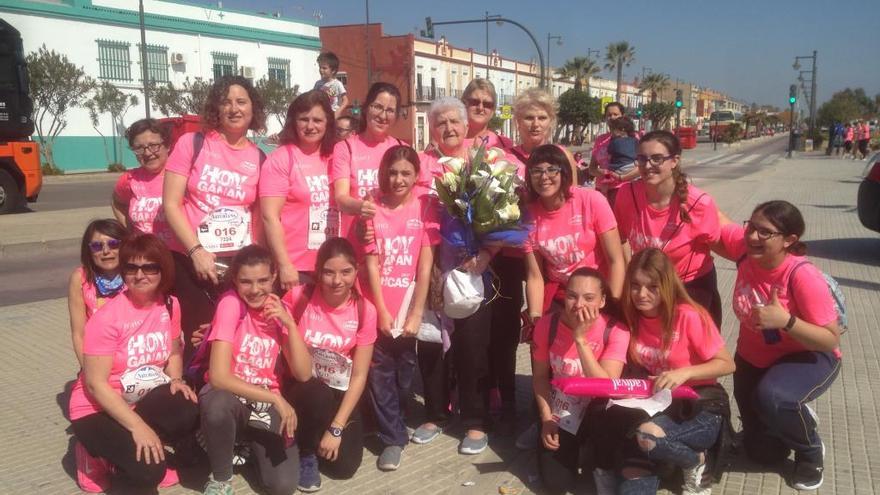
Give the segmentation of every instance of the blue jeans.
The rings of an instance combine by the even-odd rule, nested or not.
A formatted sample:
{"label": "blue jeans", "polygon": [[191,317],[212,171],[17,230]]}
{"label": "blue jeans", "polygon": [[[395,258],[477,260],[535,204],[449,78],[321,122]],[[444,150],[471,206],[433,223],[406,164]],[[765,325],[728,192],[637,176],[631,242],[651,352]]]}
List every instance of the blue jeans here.
{"label": "blue jeans", "polygon": [[[734,356],[737,370],[734,374],[734,395],[741,415],[746,453],[760,462],[770,463],[783,460],[788,454],[788,449],[794,450],[802,460],[821,461],[821,443],[813,417],[806,409],[806,404],[816,399],[828,389],[839,374],[841,362],[833,353],[805,351],[784,356],[768,368],[757,368],[738,355]],[[776,451],[775,459],[766,457],[771,449]]]}
{"label": "blue jeans", "polygon": [[372,356],[372,362],[368,377],[368,383],[372,396],[379,437],[385,446],[406,446],[409,440],[404,419],[404,409],[415,373],[416,363],[416,338],[399,336],[396,340],[381,333],[377,339]]}
{"label": "blue jeans", "polygon": [[[692,468],[699,464],[699,454],[707,450],[714,445],[718,437],[722,423],[722,418],[718,415],[706,411],[702,411],[692,418],[678,423],[662,413],[650,420],[664,431],[665,436],[659,437],[639,431],[636,432],[636,436],[654,442],[654,447],[644,454],[653,461],[666,462],[682,468]],[[659,477],[652,475],[647,475],[639,478],[622,480],[618,493],[625,494],[655,494],[659,486]]]}

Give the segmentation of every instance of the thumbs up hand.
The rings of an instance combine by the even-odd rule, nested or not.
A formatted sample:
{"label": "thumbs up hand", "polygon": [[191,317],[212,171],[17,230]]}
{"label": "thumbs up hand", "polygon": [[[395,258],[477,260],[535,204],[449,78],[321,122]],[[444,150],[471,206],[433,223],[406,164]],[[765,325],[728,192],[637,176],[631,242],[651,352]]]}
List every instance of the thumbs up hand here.
{"label": "thumbs up hand", "polygon": [[771,291],[771,296],[766,305],[753,305],[752,310],[752,322],[757,329],[774,329],[783,328],[787,323],[790,317],[790,313],[783,307],[778,298],[778,290],[775,286]]}

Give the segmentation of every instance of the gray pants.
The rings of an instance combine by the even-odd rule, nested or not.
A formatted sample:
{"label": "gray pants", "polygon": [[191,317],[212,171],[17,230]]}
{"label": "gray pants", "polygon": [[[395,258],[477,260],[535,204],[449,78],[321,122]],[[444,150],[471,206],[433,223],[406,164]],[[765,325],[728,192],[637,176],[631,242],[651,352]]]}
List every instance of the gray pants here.
{"label": "gray pants", "polygon": [[271,495],[292,495],[297,488],[299,476],[299,455],[297,443],[285,446],[285,438],[273,432],[247,427],[250,409],[233,394],[224,390],[218,390],[207,384],[199,393],[199,401],[202,433],[205,438],[207,451],[214,480],[229,480],[232,476],[233,449],[236,439],[250,441],[251,455],[266,492]]}

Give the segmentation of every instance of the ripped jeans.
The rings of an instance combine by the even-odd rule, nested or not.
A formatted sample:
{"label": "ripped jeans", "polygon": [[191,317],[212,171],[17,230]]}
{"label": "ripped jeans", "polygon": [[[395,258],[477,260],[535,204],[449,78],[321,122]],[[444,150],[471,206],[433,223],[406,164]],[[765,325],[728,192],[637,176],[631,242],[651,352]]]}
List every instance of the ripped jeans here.
{"label": "ripped jeans", "polygon": [[[654,443],[652,447],[643,454],[650,460],[669,463],[685,469],[697,466],[700,462],[699,456],[715,444],[722,424],[721,416],[703,410],[691,419],[678,422],[663,414],[653,417],[650,421],[662,429],[666,435],[658,437],[637,429],[635,436],[637,441]],[[620,494],[655,494],[659,486],[659,478],[654,475],[647,475],[638,478],[624,479],[619,488]]]}

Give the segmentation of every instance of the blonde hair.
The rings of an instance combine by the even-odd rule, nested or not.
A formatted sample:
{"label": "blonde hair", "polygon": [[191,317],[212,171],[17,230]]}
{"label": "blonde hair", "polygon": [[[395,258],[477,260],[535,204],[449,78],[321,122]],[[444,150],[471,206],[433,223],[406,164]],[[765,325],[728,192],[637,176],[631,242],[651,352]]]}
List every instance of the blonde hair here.
{"label": "blonde hair", "polygon": [[524,113],[534,106],[543,110],[549,115],[551,122],[548,132],[552,133],[552,129],[555,128],[557,117],[557,103],[554,97],[544,90],[539,88],[529,88],[516,97],[513,103],[513,113],[516,120],[520,121]]}

